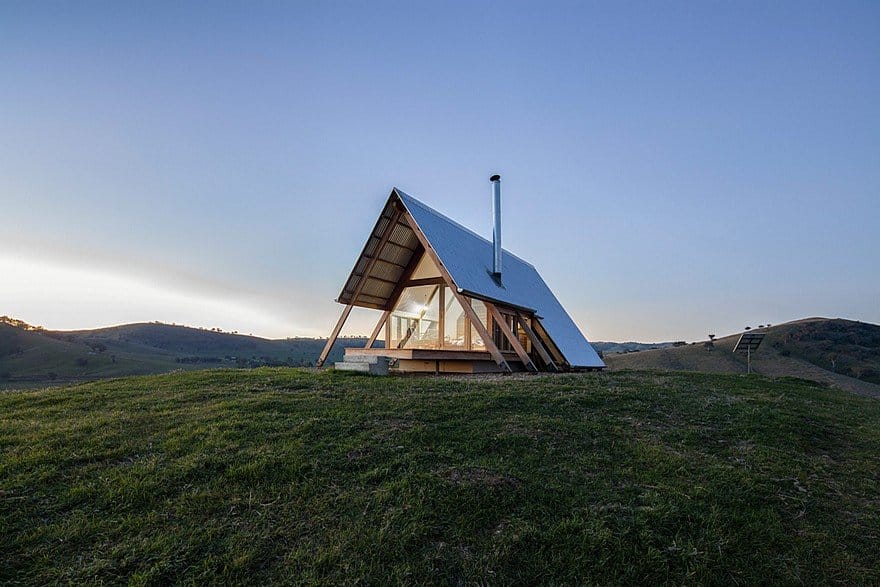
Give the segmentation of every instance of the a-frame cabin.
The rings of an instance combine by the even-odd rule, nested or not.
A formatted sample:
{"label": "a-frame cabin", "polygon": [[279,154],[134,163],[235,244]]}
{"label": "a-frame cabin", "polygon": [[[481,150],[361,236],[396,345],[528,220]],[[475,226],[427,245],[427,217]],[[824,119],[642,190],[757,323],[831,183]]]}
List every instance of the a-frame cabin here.
{"label": "a-frame cabin", "polygon": [[[394,187],[337,301],[346,306],[316,365],[322,366],[353,306],[376,309],[383,312],[364,348],[346,348],[346,359],[362,360],[365,355],[388,357],[397,371],[472,373],[483,372],[597,370],[606,366],[532,265],[455,222]],[[496,197],[496,238],[500,242],[500,185]],[[384,334],[385,348],[372,348],[376,340]]]}

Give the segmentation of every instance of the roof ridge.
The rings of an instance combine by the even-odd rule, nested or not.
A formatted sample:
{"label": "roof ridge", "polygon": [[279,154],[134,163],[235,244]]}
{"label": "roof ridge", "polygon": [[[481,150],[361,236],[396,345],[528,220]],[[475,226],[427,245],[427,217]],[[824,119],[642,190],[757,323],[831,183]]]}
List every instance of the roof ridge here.
{"label": "roof ridge", "polygon": [[[454,220],[400,189],[394,186],[393,191],[397,192],[401,199],[406,199],[419,206],[443,220],[481,240],[490,245],[494,244],[491,241],[467,227]],[[503,252],[517,260],[535,269],[534,265],[508,250],[502,247]]]}

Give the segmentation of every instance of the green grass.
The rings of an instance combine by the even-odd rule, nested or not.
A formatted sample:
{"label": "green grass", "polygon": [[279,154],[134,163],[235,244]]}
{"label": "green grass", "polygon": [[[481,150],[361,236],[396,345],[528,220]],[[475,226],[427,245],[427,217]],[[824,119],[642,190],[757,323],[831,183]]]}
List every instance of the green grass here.
{"label": "green grass", "polygon": [[45,583],[289,582],[522,583],[876,583],[880,581],[880,403],[801,381],[731,375],[624,373],[498,379],[376,378],[281,369],[217,370],[113,380],[56,389],[0,393],[0,582]]}

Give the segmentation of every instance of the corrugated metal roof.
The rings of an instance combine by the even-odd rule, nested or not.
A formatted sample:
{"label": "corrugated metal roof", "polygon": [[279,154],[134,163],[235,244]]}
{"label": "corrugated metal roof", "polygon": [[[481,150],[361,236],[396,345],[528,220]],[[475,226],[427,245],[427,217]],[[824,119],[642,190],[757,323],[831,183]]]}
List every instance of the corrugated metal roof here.
{"label": "corrugated metal roof", "polygon": [[533,266],[508,251],[503,251],[503,271],[500,285],[492,275],[493,247],[491,242],[445,216],[409,195],[395,188],[397,194],[437,254],[457,286],[466,293],[533,311],[539,316],[546,331],[572,367],[605,367],[604,363]]}

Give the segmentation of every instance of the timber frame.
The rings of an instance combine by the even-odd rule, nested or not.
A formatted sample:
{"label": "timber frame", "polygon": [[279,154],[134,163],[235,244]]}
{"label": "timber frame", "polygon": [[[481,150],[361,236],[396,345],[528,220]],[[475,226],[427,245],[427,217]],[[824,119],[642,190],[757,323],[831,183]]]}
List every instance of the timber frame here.
{"label": "timber frame", "polygon": [[[567,369],[567,364],[540,323],[540,317],[530,310],[514,307],[461,290],[424,233],[394,190],[337,301],[345,306],[316,363],[318,367],[323,366],[354,305],[383,311],[363,348],[346,348],[346,356],[379,355],[392,358],[400,371],[449,372],[469,372],[558,371]],[[436,285],[440,290],[438,340],[438,348],[409,348],[405,346],[409,336],[400,340],[397,347],[392,347],[391,317],[406,288]],[[448,348],[443,343],[445,315],[450,292],[466,316],[464,347]],[[439,273],[439,276],[413,277],[419,265],[427,257]],[[471,305],[477,301],[486,307],[485,323]],[[481,349],[472,348],[472,329],[482,342]],[[384,329],[385,348],[372,348]]]}

